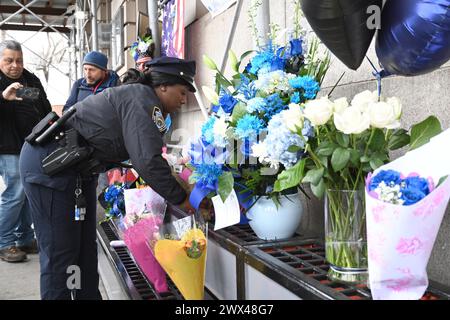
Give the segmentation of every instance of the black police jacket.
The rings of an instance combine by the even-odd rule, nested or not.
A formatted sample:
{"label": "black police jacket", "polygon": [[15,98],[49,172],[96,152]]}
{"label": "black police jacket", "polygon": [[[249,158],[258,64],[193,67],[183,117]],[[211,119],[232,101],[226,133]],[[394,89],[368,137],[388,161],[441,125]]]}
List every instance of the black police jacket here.
{"label": "black police jacket", "polygon": [[[51,111],[51,106],[48,100],[45,92],[39,79],[33,74],[26,70],[24,70],[21,78],[15,80],[9,78],[0,71],[0,154],[19,154],[26,136],[30,134],[34,126]],[[16,81],[27,87],[39,88],[40,92],[38,99],[34,100],[25,99],[21,101],[16,100],[12,101],[7,101],[2,98],[1,94],[8,86]]]}
{"label": "black police jacket", "polygon": [[67,121],[68,125],[74,128],[94,150],[93,157],[103,162],[120,162],[130,159],[135,169],[149,186],[171,203],[176,205],[182,203],[186,197],[186,193],[171,174],[171,170],[168,164],[161,156],[163,144],[162,136],[165,130],[164,119],[161,114],[162,108],[160,101],[151,87],[141,84],[130,84],[107,89],[99,94],[91,96],[73,106],[78,111]]}

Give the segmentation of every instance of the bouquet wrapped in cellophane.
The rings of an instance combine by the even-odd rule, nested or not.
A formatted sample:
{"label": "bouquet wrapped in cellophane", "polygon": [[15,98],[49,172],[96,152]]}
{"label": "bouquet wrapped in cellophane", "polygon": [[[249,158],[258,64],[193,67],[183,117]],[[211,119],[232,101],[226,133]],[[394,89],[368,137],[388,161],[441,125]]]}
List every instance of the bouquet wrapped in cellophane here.
{"label": "bouquet wrapped in cellophane", "polygon": [[158,233],[153,236],[149,244],[153,251],[155,258],[160,264],[172,280],[186,300],[202,300],[204,297],[204,287],[206,263],[207,243],[207,225],[203,220],[200,215],[192,215],[187,217],[165,224],[160,228]]}
{"label": "bouquet wrapped in cellophane", "polygon": [[409,152],[402,157],[377,169],[366,181],[366,201],[369,278],[373,299],[421,299],[428,286],[428,279],[426,269],[450,196],[450,181],[447,177],[450,172],[450,152],[448,148],[448,140],[450,136],[450,129],[433,138],[428,144]]}
{"label": "bouquet wrapped in cellophane", "polygon": [[148,279],[153,285],[157,292],[164,292],[168,291],[166,276],[164,271],[156,260],[148,246],[148,243],[153,235],[157,233],[163,222],[166,208],[165,200],[150,187],[137,183],[137,188],[124,190],[125,206],[126,215],[118,221],[118,227],[121,231],[121,236],[135,260]]}

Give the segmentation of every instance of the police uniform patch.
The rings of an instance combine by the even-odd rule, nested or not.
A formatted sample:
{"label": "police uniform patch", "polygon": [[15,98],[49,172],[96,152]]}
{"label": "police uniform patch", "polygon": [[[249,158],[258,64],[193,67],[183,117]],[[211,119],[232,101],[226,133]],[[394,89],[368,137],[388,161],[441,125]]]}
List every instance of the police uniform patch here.
{"label": "police uniform patch", "polygon": [[155,106],[153,108],[152,118],[159,131],[162,133],[166,131],[167,129],[164,117],[162,112],[160,108]]}

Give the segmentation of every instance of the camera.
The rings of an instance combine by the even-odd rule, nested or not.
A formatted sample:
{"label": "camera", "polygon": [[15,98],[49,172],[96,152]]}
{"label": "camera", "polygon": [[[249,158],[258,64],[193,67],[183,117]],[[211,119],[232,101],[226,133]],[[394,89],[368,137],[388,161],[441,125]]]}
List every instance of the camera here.
{"label": "camera", "polygon": [[24,87],[22,88],[21,88],[16,91],[16,96],[20,98],[29,99],[34,100],[39,98],[40,91],[38,88],[28,87]]}

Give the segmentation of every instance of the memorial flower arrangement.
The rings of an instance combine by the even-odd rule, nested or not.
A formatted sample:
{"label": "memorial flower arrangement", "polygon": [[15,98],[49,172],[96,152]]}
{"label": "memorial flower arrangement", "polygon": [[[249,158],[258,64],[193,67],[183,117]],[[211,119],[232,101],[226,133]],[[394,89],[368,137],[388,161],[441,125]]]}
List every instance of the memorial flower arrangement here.
{"label": "memorial flower arrangement", "polygon": [[248,208],[251,199],[257,196],[271,196],[275,201],[282,191],[299,185],[289,183],[305,155],[306,142],[315,135],[311,121],[301,116],[305,101],[315,99],[329,65],[329,54],[323,54],[316,38],[308,44],[302,36],[294,37],[286,45],[277,45],[271,41],[255,53],[244,69],[240,71],[242,60],[252,52],[243,53],[239,61],[233,52],[229,51],[229,61],[235,75],[229,81],[210,58],[204,55],[204,62],[208,67],[216,72],[216,88],[203,87],[203,91],[212,104],[212,114],[201,129],[201,137],[196,143],[192,144],[190,168],[193,172],[189,182],[196,184],[191,196],[191,201],[196,207],[206,195],[219,194],[224,202],[233,189],[237,192],[241,205]]}

